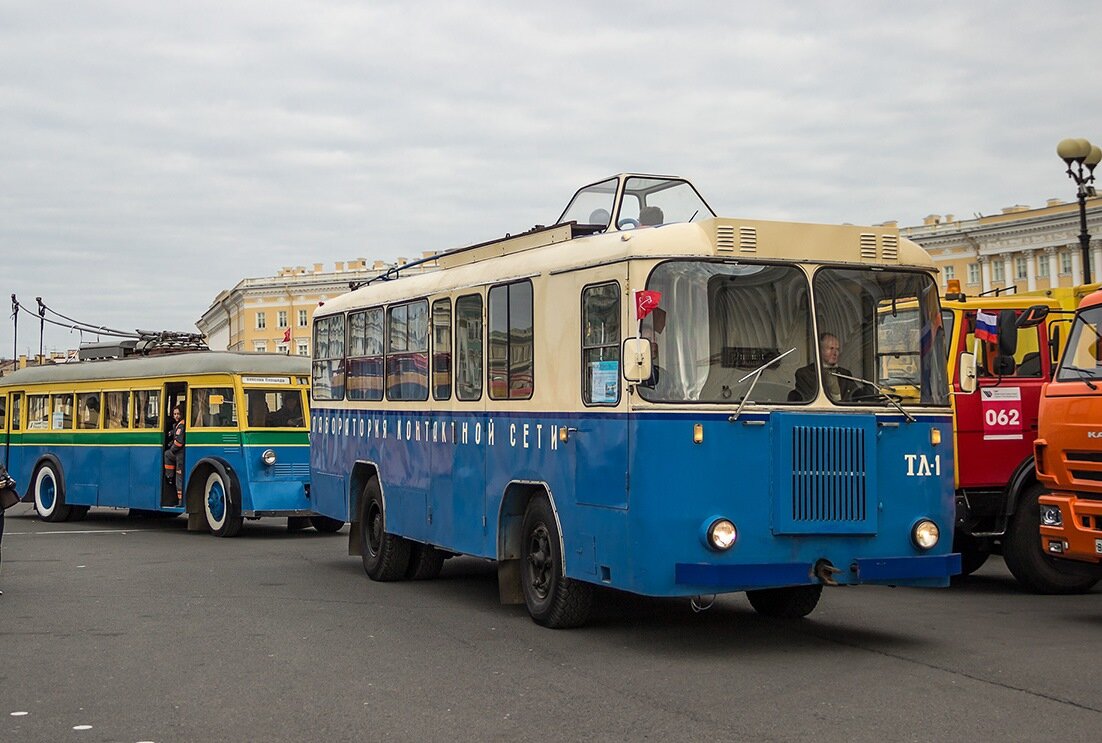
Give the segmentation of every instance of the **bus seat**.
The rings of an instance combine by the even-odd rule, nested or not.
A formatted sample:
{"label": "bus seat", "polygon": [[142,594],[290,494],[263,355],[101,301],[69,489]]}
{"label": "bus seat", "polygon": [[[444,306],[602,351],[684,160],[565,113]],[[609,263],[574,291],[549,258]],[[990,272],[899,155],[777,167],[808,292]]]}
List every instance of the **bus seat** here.
{"label": "bus seat", "polygon": [[1041,361],[1039,352],[1029,352],[1024,355],[1021,362],[1018,366],[1016,375],[1022,377],[1041,377]]}

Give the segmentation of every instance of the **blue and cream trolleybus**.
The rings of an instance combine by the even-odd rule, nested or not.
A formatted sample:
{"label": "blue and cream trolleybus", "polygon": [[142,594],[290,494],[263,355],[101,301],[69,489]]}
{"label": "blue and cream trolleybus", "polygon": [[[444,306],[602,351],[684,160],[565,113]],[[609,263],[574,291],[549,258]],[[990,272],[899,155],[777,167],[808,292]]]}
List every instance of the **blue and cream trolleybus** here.
{"label": "blue and cream trolleybus", "polygon": [[424,579],[437,575],[445,558],[461,553],[496,560],[501,601],[525,604],[536,623],[558,628],[584,623],[598,585],[651,596],[683,596],[706,602],[715,594],[744,591],[757,612],[795,618],[812,612],[824,586],[866,584],[945,586],[961,565],[950,547],[954,513],[952,431],[944,340],[934,265],[926,253],[891,227],[830,226],[717,217],[688,181],[675,177],[622,174],[579,189],[555,225],[434,256],[435,269],[408,276],[385,276],[319,307],[313,326],[311,481],[315,509],[336,521],[351,521],[349,548],[374,580]]}
{"label": "blue and cream trolleybus", "polygon": [[[344,523],[315,513],[309,493],[308,391],[310,360],[282,355],[199,351],[85,361],[22,369],[0,379],[0,455],[41,518],[51,522],[83,517],[91,506],[123,508],[140,513],[188,514],[188,529],[205,530],[222,537],[235,536],[246,518],[287,517],[297,528],[309,522],[321,531],[337,531]],[[174,422],[172,411],[180,405],[186,429],[183,463],[183,505],[177,506],[176,484],[165,479],[163,452]]]}

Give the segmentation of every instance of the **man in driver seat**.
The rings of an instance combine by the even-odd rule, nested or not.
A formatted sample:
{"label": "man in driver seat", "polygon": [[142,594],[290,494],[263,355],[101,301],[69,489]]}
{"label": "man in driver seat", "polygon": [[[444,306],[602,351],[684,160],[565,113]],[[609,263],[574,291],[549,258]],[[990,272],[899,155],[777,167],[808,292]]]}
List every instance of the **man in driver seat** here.
{"label": "man in driver seat", "polygon": [[[834,334],[824,331],[819,338],[820,357],[822,361],[821,377],[823,389],[831,400],[837,402],[851,400],[858,385],[853,380],[837,376],[833,372],[849,376],[853,375],[848,369],[838,366],[840,351],[840,342]],[[816,364],[814,362],[796,370],[796,390],[800,400],[806,401],[814,398],[816,390],[815,377]]]}

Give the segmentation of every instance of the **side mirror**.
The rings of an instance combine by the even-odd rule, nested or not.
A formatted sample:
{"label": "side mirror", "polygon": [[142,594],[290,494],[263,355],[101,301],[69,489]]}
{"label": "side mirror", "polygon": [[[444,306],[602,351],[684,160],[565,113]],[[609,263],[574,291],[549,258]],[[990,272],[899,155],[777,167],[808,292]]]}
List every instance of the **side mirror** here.
{"label": "side mirror", "polygon": [[1034,305],[1023,311],[1017,318],[1016,325],[1019,328],[1028,328],[1037,326],[1046,318],[1049,313],[1050,308],[1045,305]]}
{"label": "side mirror", "polygon": [[976,356],[970,352],[960,353],[959,359],[960,381],[960,385],[962,393],[967,394],[971,394],[975,392],[977,385]]}
{"label": "side mirror", "polygon": [[643,338],[629,338],[624,341],[623,348],[623,376],[626,381],[637,383],[644,382],[650,379],[652,374],[651,340]]}
{"label": "side mirror", "polygon": [[998,333],[998,346],[1000,355],[1011,356],[1015,355],[1017,344],[1017,317],[1013,310],[1004,310],[998,313],[997,325]]}

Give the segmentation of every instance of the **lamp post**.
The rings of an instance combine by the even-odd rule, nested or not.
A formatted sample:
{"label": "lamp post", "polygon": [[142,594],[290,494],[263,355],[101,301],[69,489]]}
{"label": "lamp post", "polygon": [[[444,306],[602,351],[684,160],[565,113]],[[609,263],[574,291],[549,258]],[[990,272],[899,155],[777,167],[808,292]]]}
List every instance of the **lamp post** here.
{"label": "lamp post", "polygon": [[1095,196],[1095,190],[1093,186],[1095,166],[1102,160],[1102,149],[1083,138],[1063,139],[1057,146],[1057,153],[1067,166],[1067,174],[1077,185],[1081,232],[1079,236],[1084,274],[1084,284],[1092,282],[1089,248],[1090,238],[1087,228],[1086,207],[1086,198]]}

